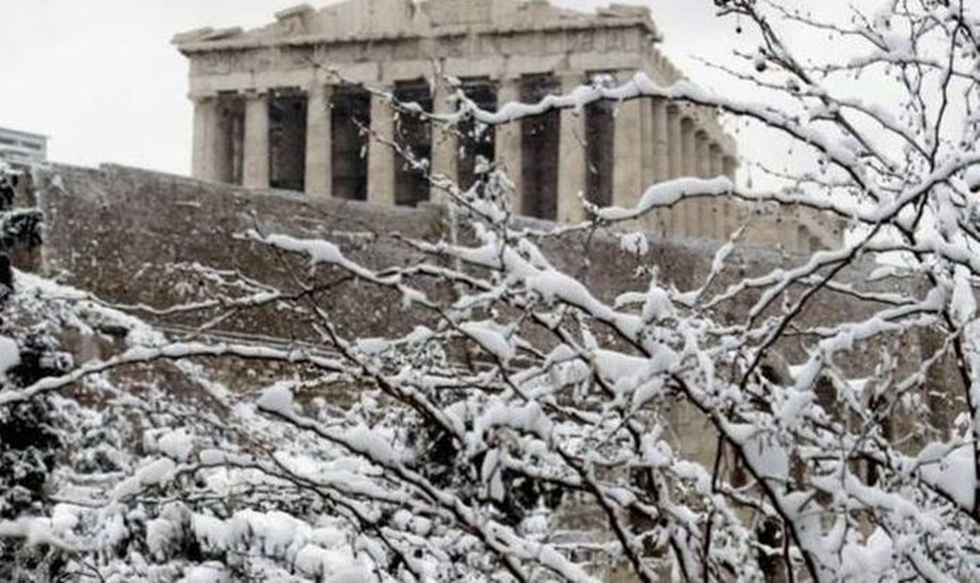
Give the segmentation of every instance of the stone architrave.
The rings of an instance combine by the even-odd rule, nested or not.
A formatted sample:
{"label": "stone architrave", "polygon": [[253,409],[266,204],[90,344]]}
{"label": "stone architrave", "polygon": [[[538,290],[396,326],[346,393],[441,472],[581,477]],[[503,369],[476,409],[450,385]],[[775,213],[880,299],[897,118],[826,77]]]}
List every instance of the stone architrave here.
{"label": "stone architrave", "polygon": [[[585,112],[572,109],[565,109],[561,111],[560,128],[557,221],[574,223],[584,220],[585,216],[583,201],[586,185],[586,174],[588,165],[585,142]],[[585,75],[569,74],[562,77],[562,92],[566,95],[585,82]]]}
{"label": "stone architrave", "polygon": [[245,124],[243,154],[243,185],[250,188],[268,188],[270,179],[269,146],[269,107],[266,94],[254,92],[248,92],[245,96]]}
{"label": "stone architrave", "polygon": [[[518,121],[505,124],[495,127],[495,158],[496,166],[505,173],[514,187],[511,193],[510,207],[512,214],[520,214],[523,208],[521,133],[521,125]],[[519,80],[515,78],[502,78],[499,84],[497,96],[499,108],[508,103],[520,101],[520,93]]]}
{"label": "stone architrave", "polygon": [[[457,133],[454,128],[448,128],[443,124],[435,123],[433,127],[432,136],[432,155],[430,175],[435,183],[444,177],[456,184],[458,180],[459,142]],[[435,89],[433,93],[433,110],[436,115],[452,113],[454,108],[450,100],[452,89],[444,82],[440,81],[435,84]],[[447,195],[444,189],[434,184],[430,188],[430,195],[429,200],[434,203],[445,203]]]}
{"label": "stone architrave", "polygon": [[367,198],[370,202],[392,206],[395,204],[395,166],[396,156],[392,148],[394,137],[394,111],[388,99],[382,95],[372,94],[370,118],[371,138],[369,143],[368,166],[368,189]]}
{"label": "stone architrave", "polygon": [[327,85],[318,82],[313,85],[309,91],[307,113],[305,187],[307,194],[316,197],[331,197],[332,183],[331,136],[331,114],[329,102],[331,90]]}

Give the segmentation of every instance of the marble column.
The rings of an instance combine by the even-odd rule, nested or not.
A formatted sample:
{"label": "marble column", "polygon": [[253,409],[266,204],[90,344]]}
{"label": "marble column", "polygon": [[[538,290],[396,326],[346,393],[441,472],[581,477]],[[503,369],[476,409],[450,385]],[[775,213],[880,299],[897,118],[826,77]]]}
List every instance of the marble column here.
{"label": "marble column", "polygon": [[[695,123],[693,119],[685,116],[682,120],[682,177],[697,177],[697,145]],[[679,203],[680,207],[683,234],[687,237],[693,237],[699,234],[699,228],[701,220],[699,206],[696,201],[688,199]]]}
{"label": "marble column", "polygon": [[[432,125],[432,156],[430,172],[434,184],[444,178],[448,179],[454,186],[458,184],[459,139],[455,130],[437,122]],[[433,110],[436,115],[450,114],[454,109],[453,105],[449,100],[453,90],[441,81],[436,84],[433,96]],[[432,184],[430,188],[429,200],[434,203],[445,203],[448,194],[444,189]]]}
{"label": "marble column", "polygon": [[[725,213],[725,223],[729,233],[733,233],[747,218],[744,214],[744,207],[735,198],[730,198],[726,206]],[[724,149],[720,149],[719,154],[722,174],[730,179],[734,183],[736,179],[737,163],[736,158],[725,153]]]}
{"label": "marble column", "polygon": [[[683,173],[683,141],[682,120],[679,106],[673,103],[668,103],[666,107],[667,129],[667,178],[674,179],[681,177]],[[683,210],[682,205],[675,204],[670,210],[668,224],[669,234],[680,237],[683,233]]]}
{"label": "marble column", "polygon": [[269,107],[267,95],[262,93],[250,92],[246,94],[244,142],[243,151],[243,186],[251,188],[268,188],[270,179],[269,148]]}
{"label": "marble column", "polygon": [[614,155],[613,204],[625,207],[634,206],[640,197],[643,186],[642,165],[642,150],[643,146],[641,100],[631,100],[621,104],[615,116]]}
{"label": "marble column", "polygon": [[695,133],[696,167],[696,175],[701,178],[709,178],[711,173],[710,160],[710,141],[706,131],[700,130]]}
{"label": "marble column", "polygon": [[[521,124],[517,121],[495,127],[495,166],[506,175],[514,187],[511,193],[510,207],[513,214],[517,215],[522,213],[523,209],[522,168],[522,141]],[[520,101],[520,93],[519,80],[515,78],[500,79],[497,96],[498,107],[502,107],[507,103]]]}
{"label": "marble column", "polygon": [[[698,216],[696,231],[700,235],[712,238],[720,238],[721,230],[715,222],[716,206],[716,201],[708,198],[699,198],[694,201],[693,205]],[[696,163],[697,176],[701,178],[710,178],[710,142],[707,132],[699,129],[695,134]]]}
{"label": "marble column", "polygon": [[[653,98],[647,108],[650,113],[651,122],[650,155],[650,183],[652,184],[668,180],[670,176],[669,131],[669,121],[667,100],[660,98]],[[662,236],[667,237],[673,230],[673,209],[668,208],[658,212],[656,232]]]}
{"label": "marble column", "polygon": [[203,180],[211,180],[214,166],[213,162],[215,154],[217,130],[217,104],[216,99],[209,97],[197,97],[194,101],[193,151],[192,160],[192,177]]}
{"label": "marble column", "polygon": [[728,155],[724,155],[722,159],[722,163],[723,171],[724,175],[728,177],[734,181],[736,177],[737,169],[737,162],[735,157]]}
{"label": "marble column", "polygon": [[652,142],[653,174],[655,181],[663,181],[670,178],[670,161],[669,146],[670,142],[669,131],[669,118],[667,100],[660,98],[654,98],[651,106],[652,116]]}
{"label": "marble column", "polygon": [[695,132],[696,134],[695,124],[694,120],[689,117],[684,117],[681,123],[682,127],[681,142],[681,176],[686,177],[693,177],[697,176],[697,150]]}
{"label": "marble column", "polygon": [[367,199],[371,202],[391,206],[395,205],[395,154],[391,147],[394,137],[394,110],[386,98],[372,93],[370,119],[371,136],[369,144],[368,165],[368,188]]}
{"label": "marble column", "polygon": [[[721,197],[713,199],[710,207],[713,226],[713,232],[722,240],[726,240],[731,234],[726,215],[727,208],[730,203],[729,197]],[[721,165],[721,150],[717,142],[709,142],[708,149],[708,178],[715,178],[724,174]]]}
{"label": "marble column", "polygon": [[[572,109],[561,110],[559,138],[559,153],[557,221],[568,223],[576,223],[585,219],[583,200],[586,188],[586,175],[588,164],[585,143],[585,112]],[[583,74],[567,74],[562,77],[562,92],[566,95],[586,81]]]}
{"label": "marble column", "polygon": [[683,176],[683,136],[681,116],[679,107],[673,104],[667,106],[668,148],[668,174],[670,178],[677,178]]}
{"label": "marble column", "polygon": [[316,197],[330,197],[332,184],[331,133],[331,113],[329,101],[331,89],[323,83],[318,82],[311,87],[309,92],[307,110],[305,188],[307,194]]}
{"label": "marble column", "polygon": [[639,100],[640,115],[641,123],[641,190],[645,191],[645,189],[655,183],[654,146],[654,124],[653,115],[652,98],[644,98]]}
{"label": "marble column", "polygon": [[709,149],[710,169],[709,175],[713,178],[726,175],[725,174],[723,163],[723,154],[720,145],[715,142],[711,142]]}

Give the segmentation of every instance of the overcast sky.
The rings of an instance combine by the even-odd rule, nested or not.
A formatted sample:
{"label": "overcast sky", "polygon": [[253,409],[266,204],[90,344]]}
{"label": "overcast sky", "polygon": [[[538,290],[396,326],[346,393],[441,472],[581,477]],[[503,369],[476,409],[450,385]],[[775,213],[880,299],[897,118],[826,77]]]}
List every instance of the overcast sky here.
{"label": "overcast sky", "polygon": [[[295,4],[298,0],[0,0],[0,62],[4,66],[0,95],[0,126],[49,135],[50,141],[49,157],[55,161],[86,165],[112,162],[182,174],[190,171],[192,111],[187,97],[187,61],[169,44],[174,33],[204,26],[258,26],[274,21],[273,13]],[[629,3],[649,6],[666,40],[663,51],[692,78],[710,86],[719,84],[719,76],[697,63],[696,58],[723,59],[735,42],[745,42],[734,33],[734,22],[714,19],[712,0],[638,0]],[[555,4],[584,9],[608,3],[591,0],[555,0]],[[318,7],[332,2],[308,0]]]}

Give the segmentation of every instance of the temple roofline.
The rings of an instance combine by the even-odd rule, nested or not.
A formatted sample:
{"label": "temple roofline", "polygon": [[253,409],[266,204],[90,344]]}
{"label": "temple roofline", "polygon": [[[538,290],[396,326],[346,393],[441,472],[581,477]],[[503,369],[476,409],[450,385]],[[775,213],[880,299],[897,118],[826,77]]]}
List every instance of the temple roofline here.
{"label": "temple roofline", "polygon": [[[236,50],[282,46],[300,46],[318,44],[337,44],[368,41],[392,41],[431,38],[443,38],[469,34],[518,34],[551,31],[607,30],[639,27],[649,34],[653,42],[660,42],[662,38],[647,8],[613,3],[606,7],[597,9],[595,14],[556,8],[544,0],[509,4],[514,10],[507,13],[509,22],[502,23],[496,20],[448,22],[437,21],[426,10],[430,7],[439,8],[435,0],[430,0],[414,8],[409,20],[391,30],[369,28],[338,34],[334,32],[322,33],[324,22],[350,11],[364,9],[351,4],[361,0],[351,0],[343,3],[329,5],[318,12],[307,3],[275,12],[275,22],[262,27],[246,31],[238,27],[215,29],[208,27],[175,34],[171,42],[185,55],[217,50]],[[524,10],[540,12],[536,14],[523,15]]]}
{"label": "temple roofline", "polygon": [[[182,54],[188,55],[220,50],[237,50],[266,48],[280,46],[300,46],[342,44],[370,41],[396,41],[429,38],[433,39],[464,36],[470,34],[528,34],[551,31],[558,32],[603,29],[624,29],[641,27],[653,35],[657,31],[647,23],[633,20],[597,24],[593,22],[553,24],[523,27],[488,27],[464,26],[444,27],[433,34],[413,33],[354,35],[339,38],[329,35],[305,35],[282,38],[228,38],[224,36],[217,40],[215,36],[229,29],[214,31],[209,30],[209,34],[192,39],[187,39],[184,33],[175,36],[172,42]],[[654,36],[653,41],[660,42],[662,37]]]}

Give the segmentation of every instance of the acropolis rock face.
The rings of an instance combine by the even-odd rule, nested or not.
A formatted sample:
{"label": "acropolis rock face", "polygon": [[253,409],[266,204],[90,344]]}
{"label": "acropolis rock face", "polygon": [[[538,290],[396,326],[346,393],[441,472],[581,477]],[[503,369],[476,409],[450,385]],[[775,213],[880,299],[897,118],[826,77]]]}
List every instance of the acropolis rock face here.
{"label": "acropolis rock face", "polygon": [[[193,177],[253,187],[303,191],[310,195],[410,206],[426,201],[439,202],[444,194],[432,185],[424,171],[405,163],[397,148],[429,161],[430,175],[449,177],[465,188],[480,180],[485,167],[503,168],[513,185],[510,207],[520,215],[569,222],[585,219],[582,198],[600,205],[632,206],[651,183],[681,176],[735,176],[736,148],[711,111],[660,99],[598,103],[581,111],[556,111],[497,127],[448,132],[432,125],[424,116],[396,115],[391,100],[416,103],[427,113],[449,113],[458,89],[484,109],[495,109],[508,101],[535,102],[550,94],[565,93],[584,83],[623,83],[641,70],[659,84],[670,84],[682,76],[659,52],[660,34],[647,8],[614,4],[591,13],[560,9],[543,0],[349,0],[317,10],[305,4],[278,12],[274,23],[254,30],[206,28],[177,35],[173,41],[190,62],[190,96],[194,103]],[[645,226],[665,236],[727,238],[750,212],[731,203],[695,199],[651,217]],[[827,229],[802,231],[791,218],[774,222],[767,217],[758,232],[798,251],[829,242]]]}

